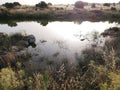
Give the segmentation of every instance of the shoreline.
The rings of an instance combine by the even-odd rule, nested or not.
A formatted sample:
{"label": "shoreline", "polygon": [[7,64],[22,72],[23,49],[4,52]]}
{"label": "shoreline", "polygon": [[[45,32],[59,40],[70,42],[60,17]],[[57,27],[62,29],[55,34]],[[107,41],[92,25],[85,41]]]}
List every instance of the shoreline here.
{"label": "shoreline", "polygon": [[23,12],[15,13],[17,12],[12,13],[8,11],[4,13],[1,13],[0,11],[0,20],[3,21],[8,21],[12,20],[15,21],[13,20],[18,21],[35,21],[39,20],[38,21],[40,20],[53,21],[57,20],[62,21],[94,21],[92,22],[97,21],[103,21],[118,22],[119,24],[120,20],[120,13],[114,12],[116,13],[114,13],[107,11],[94,10],[92,11],[74,11],[74,10],[70,12],[69,11],[63,12],[62,13],[58,12],[59,13],[54,12],[50,11],[52,12],[42,13],[21,13]]}

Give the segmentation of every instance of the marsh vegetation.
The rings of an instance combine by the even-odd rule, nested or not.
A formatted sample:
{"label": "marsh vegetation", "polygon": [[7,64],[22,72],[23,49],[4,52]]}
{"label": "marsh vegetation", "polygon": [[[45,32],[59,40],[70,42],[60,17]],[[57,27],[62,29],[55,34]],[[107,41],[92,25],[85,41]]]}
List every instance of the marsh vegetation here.
{"label": "marsh vegetation", "polygon": [[109,3],[99,4],[94,3],[94,4],[84,2],[80,1],[77,2],[73,5],[52,5],[51,3],[47,3],[43,1],[41,1],[41,2],[33,6],[22,5],[18,2],[10,3],[6,3],[0,6],[0,19],[18,19],[24,19],[28,20],[39,19],[50,19],[55,20],[57,19],[62,20],[60,19],[67,20],[83,20],[94,20],[114,20],[114,19],[119,17],[119,3],[117,3],[114,5]]}
{"label": "marsh vegetation", "polygon": [[119,21],[120,17],[119,8],[119,3],[114,4],[106,3],[102,4],[81,2],[81,1],[76,2],[75,5],[53,5],[49,3],[43,1],[33,6],[22,5],[18,2],[10,3],[6,3],[0,6],[0,67],[0,90],[119,90],[120,88],[120,55],[119,57],[120,51],[120,28]]}

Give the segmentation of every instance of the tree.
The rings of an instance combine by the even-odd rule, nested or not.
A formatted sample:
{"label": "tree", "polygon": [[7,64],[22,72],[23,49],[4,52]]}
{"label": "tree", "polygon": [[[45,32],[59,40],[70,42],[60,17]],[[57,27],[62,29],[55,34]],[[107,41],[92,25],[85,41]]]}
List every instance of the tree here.
{"label": "tree", "polygon": [[118,10],[114,7],[111,7],[112,12],[113,11],[114,11]]}
{"label": "tree", "polygon": [[78,1],[76,2],[75,3],[75,7],[78,8],[84,8],[85,4],[86,5],[88,4],[86,2]]}
{"label": "tree", "polygon": [[93,3],[91,6],[91,8],[96,8],[96,5]]}
{"label": "tree", "polygon": [[110,7],[110,3],[104,3],[103,6],[105,6]]}
{"label": "tree", "polygon": [[13,2],[14,6],[20,6],[22,5],[18,2],[14,2],[14,4]]}
{"label": "tree", "polygon": [[113,7],[114,6],[117,4],[113,3]]}
{"label": "tree", "polygon": [[13,3],[6,3],[1,6],[3,6],[7,8],[13,8],[14,7]]}
{"label": "tree", "polygon": [[16,6],[21,6],[21,4],[19,2],[9,3],[8,2],[2,5],[3,6],[10,9],[10,8],[14,8]]}
{"label": "tree", "polygon": [[40,3],[36,4],[36,7],[43,8],[47,8],[48,6],[46,2],[42,1]]}
{"label": "tree", "polygon": [[49,6],[52,6],[52,3],[48,3]]}

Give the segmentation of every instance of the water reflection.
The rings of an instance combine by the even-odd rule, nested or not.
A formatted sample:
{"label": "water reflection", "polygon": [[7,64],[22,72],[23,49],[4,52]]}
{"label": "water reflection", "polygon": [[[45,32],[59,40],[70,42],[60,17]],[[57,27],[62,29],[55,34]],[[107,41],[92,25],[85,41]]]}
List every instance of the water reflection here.
{"label": "water reflection", "polygon": [[[104,42],[105,42],[105,38],[103,38],[100,34],[106,29],[110,27],[116,26],[116,23],[111,23],[111,25],[108,21],[104,22],[95,22],[85,21],[78,24],[77,22],[77,24],[73,22],[62,22],[58,21],[50,22],[48,23],[47,21],[43,22],[39,21],[32,21],[30,22],[18,22],[16,27],[10,27],[5,24],[1,24],[0,27],[0,32],[5,32],[9,34],[18,32],[21,33],[25,33],[28,35],[34,35],[36,39],[36,44],[38,45],[34,48],[30,47],[28,48],[32,55],[32,61],[37,63],[40,62],[44,63],[48,61],[53,61],[68,60],[72,63],[76,60],[76,54],[77,52],[78,56],[81,56],[82,51],[86,49],[87,48],[93,47],[95,48],[103,46]],[[49,62],[51,63],[53,62]],[[39,24],[40,23],[42,24]],[[47,26],[44,26],[45,25]]]}
{"label": "water reflection", "polygon": [[60,49],[67,49],[67,46],[65,42],[67,41],[57,40],[53,43],[57,44]]}
{"label": "water reflection", "polygon": [[40,23],[42,26],[46,26],[47,25],[49,21],[47,20],[41,20],[36,22]]}
{"label": "water reflection", "polygon": [[16,27],[17,26],[17,22],[12,20],[2,20],[1,19],[0,24],[6,24],[11,27]]}
{"label": "water reflection", "polygon": [[17,23],[15,22],[8,22],[8,26],[13,27],[17,26]]}
{"label": "water reflection", "polygon": [[[6,24],[11,27],[16,27],[18,22],[22,22],[22,20],[2,20],[1,19],[0,24]],[[48,24],[49,20],[35,20],[34,22],[40,23],[40,25],[45,26]],[[30,20],[29,22],[31,22]],[[23,20],[23,22],[24,22],[24,21]]]}

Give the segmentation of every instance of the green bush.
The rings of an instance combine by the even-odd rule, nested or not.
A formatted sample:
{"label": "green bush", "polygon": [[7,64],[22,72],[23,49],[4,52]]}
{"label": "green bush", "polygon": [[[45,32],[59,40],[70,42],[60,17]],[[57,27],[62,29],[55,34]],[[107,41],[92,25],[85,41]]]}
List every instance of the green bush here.
{"label": "green bush", "polygon": [[[23,80],[20,80],[17,74],[16,75],[16,71],[15,73],[11,68],[3,68],[0,73],[0,90],[18,90],[22,88],[23,88],[24,84]],[[23,74],[23,71],[19,71],[20,76],[21,74],[22,72]],[[22,74],[22,76],[23,76],[23,75]]]}
{"label": "green bush", "polygon": [[110,3],[105,3],[102,5],[109,7],[110,7]]}
{"label": "green bush", "polygon": [[77,1],[77,3],[76,1],[74,6],[77,8],[82,8],[83,9],[86,4],[87,6],[87,3],[81,1]]}
{"label": "green bush", "polygon": [[5,7],[10,9],[15,7],[16,6],[21,6],[21,4],[19,2],[9,3],[8,2],[2,5],[5,6]]}
{"label": "green bush", "polygon": [[46,2],[42,1],[34,6],[37,6],[35,7],[43,8],[47,8],[48,6]]}
{"label": "green bush", "polygon": [[113,11],[117,11],[118,10],[114,7],[111,7],[112,12]]}

